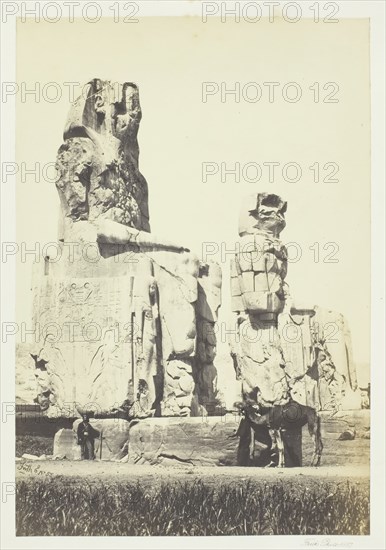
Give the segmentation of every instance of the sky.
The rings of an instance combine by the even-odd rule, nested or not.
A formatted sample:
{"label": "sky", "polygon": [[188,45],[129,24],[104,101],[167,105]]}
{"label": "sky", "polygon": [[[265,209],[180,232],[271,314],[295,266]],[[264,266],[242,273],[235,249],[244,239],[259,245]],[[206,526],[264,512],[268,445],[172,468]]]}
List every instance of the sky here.
{"label": "sky", "polygon": [[[238,236],[238,215],[244,196],[263,191],[278,193],[288,202],[287,225],[280,238],[290,244],[290,260],[287,279],[295,303],[326,307],[344,313],[352,332],[354,357],[358,364],[369,364],[370,345],[370,105],[368,20],[341,20],[337,26],[304,21],[291,25],[282,21],[256,25],[209,20],[205,25],[198,17],[179,18],[146,18],[127,26],[103,20],[93,25],[84,21],[49,23],[28,21],[17,26],[17,159],[20,168],[16,192],[17,204],[16,226],[19,251],[57,240],[59,201],[53,178],[52,164],[56,158],[71,100],[71,85],[78,96],[83,84],[94,78],[137,82],[143,115],[139,132],[140,168],[148,183],[151,231],[170,240],[175,238],[200,255],[219,261],[223,269],[223,299],[220,321],[229,309],[229,260]],[[17,321],[30,322],[32,302],[30,290],[33,257],[19,254],[17,268]],[[38,176],[26,173],[37,164]],[[37,96],[22,93],[33,88],[38,90]],[[269,163],[278,163],[271,178]]]}

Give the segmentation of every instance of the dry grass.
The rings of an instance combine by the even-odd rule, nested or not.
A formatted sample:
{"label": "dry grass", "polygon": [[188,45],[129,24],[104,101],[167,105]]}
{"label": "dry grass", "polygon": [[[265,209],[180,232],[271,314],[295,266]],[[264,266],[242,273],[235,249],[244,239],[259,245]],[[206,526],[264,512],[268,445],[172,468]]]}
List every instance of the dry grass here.
{"label": "dry grass", "polygon": [[150,488],[139,482],[135,484],[125,481],[99,480],[88,481],[84,478],[67,478],[56,476],[21,480],[17,482],[16,531],[18,536],[57,536],[188,535],[306,535],[364,535],[369,533],[369,501],[368,488],[351,482],[334,483],[316,479],[311,482],[297,480],[284,482],[280,481],[268,483],[256,480],[242,481],[236,486],[220,482],[215,488],[202,481],[176,481]]}

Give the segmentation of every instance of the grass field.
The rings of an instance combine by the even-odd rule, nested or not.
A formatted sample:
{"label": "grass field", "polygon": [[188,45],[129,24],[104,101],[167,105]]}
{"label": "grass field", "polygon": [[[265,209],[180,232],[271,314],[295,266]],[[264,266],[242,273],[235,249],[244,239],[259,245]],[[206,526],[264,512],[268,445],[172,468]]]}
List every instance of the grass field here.
{"label": "grass field", "polygon": [[266,482],[262,480],[241,480],[237,485],[219,482],[215,487],[202,480],[163,482],[151,487],[140,482],[134,483],[129,481],[75,477],[69,478],[59,476],[45,477],[34,476],[17,481],[16,504],[16,532],[18,536],[56,536],[176,535],[369,535],[369,501],[368,486],[349,481],[333,482],[316,479],[304,481],[297,479]]}
{"label": "grass field", "polygon": [[[159,466],[99,461],[46,460],[42,461],[18,460],[16,466],[16,532],[18,536],[47,536],[202,535],[369,535],[369,439],[361,435],[369,424],[369,416],[363,414],[356,419],[357,436],[354,440],[340,441],[338,437],[344,426],[344,420],[331,420],[323,425],[324,449],[321,468],[242,468],[237,466],[211,467],[176,464],[172,459]],[[53,435],[58,427],[44,422],[31,424],[20,422],[16,444],[16,456],[20,457],[23,453],[52,455]],[[308,466],[312,451],[312,440],[305,434],[303,441],[304,465]]]}

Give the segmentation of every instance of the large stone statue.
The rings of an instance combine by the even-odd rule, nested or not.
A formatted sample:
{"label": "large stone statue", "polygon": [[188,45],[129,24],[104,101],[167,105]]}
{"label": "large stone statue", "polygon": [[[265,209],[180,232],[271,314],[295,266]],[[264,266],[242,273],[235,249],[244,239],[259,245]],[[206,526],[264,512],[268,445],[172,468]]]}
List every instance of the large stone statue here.
{"label": "large stone statue", "polygon": [[265,407],[286,402],[289,390],[284,358],[277,326],[278,315],[285,309],[287,290],[285,280],[287,268],[287,252],[278,237],[285,226],[284,216],[287,205],[276,195],[262,193],[254,197],[254,202],[243,209],[240,219],[239,233],[240,237],[240,249],[231,264],[232,309],[235,314],[238,334],[232,346],[232,353],[236,361],[237,373],[242,382],[242,391],[244,399]]}
{"label": "large stone statue", "polygon": [[[202,414],[206,395],[216,394],[216,377],[206,377],[208,360],[197,353],[197,326],[201,324],[203,310],[215,320],[220,300],[206,300],[199,288],[206,287],[218,297],[222,278],[218,266],[213,265],[203,274],[198,257],[183,246],[150,233],[147,183],[139,171],[137,134],[141,117],[138,89],[133,83],[116,84],[96,79],[87,85],[83,96],[76,101],[70,112],[64,134],[64,143],[59,149],[57,163],[60,176],[57,183],[61,204],[59,233],[60,259],[47,257],[43,268],[37,265],[34,280],[34,319],[41,332],[37,350],[33,355],[38,391],[37,401],[50,417],[64,416],[70,408],[75,414],[92,413],[102,416],[118,414],[124,418],[140,418],[156,416],[188,416]],[[214,348],[209,362],[213,371]]]}
{"label": "large stone statue", "polygon": [[[345,398],[348,391],[355,392],[357,388],[355,367],[352,361],[351,344],[347,327],[342,316],[314,307],[294,307],[285,278],[287,271],[287,251],[279,236],[285,225],[284,216],[288,205],[276,194],[260,193],[247,198],[241,211],[239,229],[240,238],[239,249],[231,263],[231,292],[236,331],[230,345],[237,377],[241,382],[243,405],[247,420],[253,417],[254,435],[267,450],[258,457],[257,464],[270,463],[271,439],[268,435],[266,418],[271,418],[272,411],[282,411],[291,406],[308,423],[315,443],[314,464],[320,460],[321,444],[318,418],[314,412],[324,410],[338,410],[345,407]],[[288,423],[288,418],[284,418],[283,431],[287,436],[284,447],[288,465],[301,465],[301,427],[298,422]],[[250,425],[244,422],[239,431],[240,439],[239,460],[242,465],[250,463],[253,448]],[[333,328],[339,336],[334,346],[327,337]]]}
{"label": "large stone statue", "polygon": [[82,96],[75,102],[70,112],[64,133],[64,143],[58,151],[57,165],[60,175],[57,185],[61,201],[65,231],[74,222],[84,220],[109,219],[142,230],[149,231],[148,191],[146,181],[139,171],[138,166],[139,149],[137,139],[137,134],[141,117],[138,89],[134,83],[119,84],[95,79],[84,88]]}

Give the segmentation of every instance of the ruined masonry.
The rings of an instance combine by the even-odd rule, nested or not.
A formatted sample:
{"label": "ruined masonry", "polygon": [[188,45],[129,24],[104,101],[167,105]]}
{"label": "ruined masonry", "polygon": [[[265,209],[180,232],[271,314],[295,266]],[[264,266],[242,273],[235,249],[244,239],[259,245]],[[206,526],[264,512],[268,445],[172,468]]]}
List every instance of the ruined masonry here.
{"label": "ruined masonry", "polygon": [[42,341],[34,357],[38,387],[37,401],[49,417],[59,417],[74,402],[77,414],[90,413],[107,417],[120,413],[127,418],[144,418],[154,416],[172,416],[183,417],[206,414],[206,403],[214,404],[216,395],[214,361],[216,345],[213,329],[221,299],[221,270],[217,264],[204,264],[182,245],[161,239],[150,232],[147,182],[138,169],[139,152],[137,134],[141,117],[138,89],[132,82],[118,85],[106,81],[94,80],[88,84],[87,92],[72,106],[64,132],[64,142],[58,152],[57,165],[60,175],[57,185],[61,203],[59,238],[63,251],[60,261],[51,263],[48,257],[43,269],[38,264],[33,283],[33,304],[34,322],[42,328]]}
{"label": "ruined masonry", "polygon": [[[292,299],[286,279],[287,271],[287,251],[279,236],[284,227],[287,203],[275,194],[259,193],[246,198],[241,210],[239,224],[240,250],[231,262],[231,283],[232,309],[238,334],[230,344],[237,378],[241,381],[244,402],[255,404],[262,409],[286,403],[290,399],[318,410],[336,410],[358,407],[357,380],[352,354],[351,338],[349,330],[342,315],[313,306],[297,306]],[[356,406],[347,399],[348,395],[356,401]]]}
{"label": "ruined masonry", "polygon": [[[72,105],[64,131],[64,141],[58,151],[57,166],[60,175],[57,185],[61,205],[58,241],[62,251],[59,262],[47,256],[44,265],[36,264],[33,279],[33,320],[42,335],[36,349],[17,356],[34,374],[36,390],[34,399],[46,416],[52,419],[90,414],[101,436],[95,448],[99,458],[127,461],[132,464],[185,463],[209,465],[241,464],[237,455],[239,416],[225,413],[217,382],[215,325],[221,303],[222,271],[217,263],[204,263],[181,243],[166,240],[150,231],[147,182],[139,170],[138,132],[141,116],[138,88],[132,83],[117,84],[96,79],[87,84],[85,93]],[[275,194],[255,193],[242,206],[239,225],[240,251],[231,262],[232,311],[239,336],[229,343],[235,370],[235,384],[240,382],[242,403],[263,410],[293,400],[321,411],[340,411],[361,406],[347,405],[347,394],[356,395],[357,385],[349,331],[342,315],[313,306],[301,307],[294,305],[286,282],[287,252],[279,236],[285,225],[286,202]],[[61,428],[56,435],[54,454],[79,459],[79,448],[75,443],[76,419],[73,431]],[[283,437],[287,454],[293,452],[297,457],[293,465],[301,464],[302,448],[301,430]],[[331,325],[335,327],[336,342],[328,343]],[[23,392],[34,393],[30,382],[24,381]],[[256,445],[264,450],[268,443],[257,438]]]}

